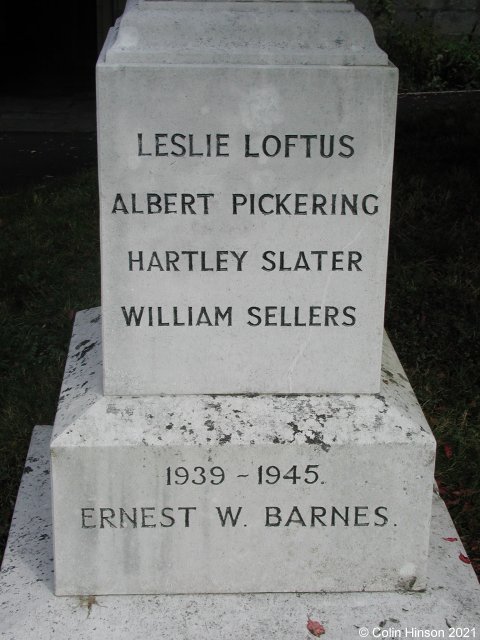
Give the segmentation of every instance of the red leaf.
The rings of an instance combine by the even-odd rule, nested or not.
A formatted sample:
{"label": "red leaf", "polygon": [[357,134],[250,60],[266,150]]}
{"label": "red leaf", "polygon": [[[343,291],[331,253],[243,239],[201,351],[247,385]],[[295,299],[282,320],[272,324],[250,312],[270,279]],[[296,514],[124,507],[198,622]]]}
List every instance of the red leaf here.
{"label": "red leaf", "polygon": [[441,480],[437,480],[438,489],[440,496],[444,497],[447,493],[448,492],[448,488],[446,486]]}
{"label": "red leaf", "polygon": [[453,455],[453,449],[451,445],[452,444],[446,443],[444,445],[444,452],[447,459],[451,459]]}
{"label": "red leaf", "polygon": [[466,564],[471,564],[471,560],[466,556],[462,553],[459,554],[459,559]]}
{"label": "red leaf", "polygon": [[325,630],[324,626],[319,623],[318,621],[312,620],[308,617],[307,628],[307,629],[312,635],[316,637],[320,637],[321,635],[325,634]]}
{"label": "red leaf", "polygon": [[454,537],[443,537],[443,541],[444,540],[448,542],[454,542],[458,541],[458,538]]}
{"label": "red leaf", "polygon": [[445,498],[444,500],[447,507],[452,507],[458,505],[461,501],[459,498],[455,499],[449,499]]}

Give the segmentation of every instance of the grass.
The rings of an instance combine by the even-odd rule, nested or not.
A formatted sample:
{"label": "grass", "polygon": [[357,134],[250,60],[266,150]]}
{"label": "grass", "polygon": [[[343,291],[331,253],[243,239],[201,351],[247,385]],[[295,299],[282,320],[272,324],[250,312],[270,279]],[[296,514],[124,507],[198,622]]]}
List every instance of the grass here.
{"label": "grass", "polygon": [[1,378],[0,397],[0,540],[1,549],[5,542],[32,428],[36,424],[52,424],[72,325],[73,310],[99,305],[99,254],[96,174],[92,171],[51,186],[41,185],[21,193],[0,196],[1,249],[0,254],[0,374]]}
{"label": "grass", "polygon": [[480,576],[480,477],[478,473],[480,461],[480,378],[478,374],[480,355],[480,264],[478,256],[478,239],[480,235],[480,221],[478,199],[478,180],[480,161],[476,148],[477,137],[458,121],[450,129],[458,127],[456,137],[449,136],[445,118],[440,113],[437,119],[431,116],[428,124],[420,122],[409,138],[410,144],[397,151],[393,190],[393,202],[386,314],[386,326],[438,442],[436,473],[440,491],[449,508],[476,571]]}
{"label": "grass", "polygon": [[401,92],[459,90],[480,90],[480,39],[472,33],[456,38],[446,36],[436,33],[422,14],[422,9],[418,10],[417,19],[411,24],[405,24],[397,17],[395,9],[391,0],[369,0],[367,13],[372,23],[379,46],[388,53],[390,60],[400,69],[399,88]]}
{"label": "grass", "polygon": [[[387,291],[386,326],[438,441],[437,474],[441,489],[476,569],[480,570],[480,477],[478,473],[480,457],[480,404],[478,366],[479,359],[480,295],[478,185],[480,166],[474,135],[454,125],[449,136],[443,116],[436,122],[418,123],[418,129],[399,136],[394,179],[389,273]],[[0,296],[1,397],[0,408],[0,483],[3,488],[0,505],[0,538],[5,542],[32,427],[36,424],[52,424],[75,310],[99,305],[99,273],[96,174],[93,170],[69,179],[0,197],[1,238],[0,265],[2,276]]]}

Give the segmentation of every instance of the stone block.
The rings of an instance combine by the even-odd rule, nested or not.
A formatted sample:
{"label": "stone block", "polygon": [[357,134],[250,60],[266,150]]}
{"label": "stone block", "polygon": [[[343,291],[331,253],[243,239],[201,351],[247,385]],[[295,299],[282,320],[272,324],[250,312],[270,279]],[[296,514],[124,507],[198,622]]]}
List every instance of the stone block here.
{"label": "stone block", "polygon": [[106,397],[102,394],[100,316],[98,309],[77,314],[51,445],[56,594],[189,593],[421,590],[425,588],[435,441],[387,337],[384,344],[381,392],[377,395],[219,396],[204,395],[182,396]]}
{"label": "stone block", "polygon": [[438,631],[437,637],[456,637],[456,629],[477,629],[480,616],[480,586],[471,566],[458,559],[465,551],[445,506],[436,491],[433,496],[427,587],[425,592],[285,594],[154,595],[55,597],[53,593],[53,563],[50,483],[48,446],[52,427],[35,427],[0,574],[1,609],[0,636],[6,640],[50,640],[54,638],[82,640],[142,640],[147,637],[162,640],[222,640],[233,635],[243,640],[257,640],[266,636],[273,640],[313,638],[306,628],[309,617],[324,625],[326,639],[357,640],[366,629],[371,637],[433,637],[432,630]]}
{"label": "stone block", "polygon": [[467,11],[478,11],[480,8],[480,4],[478,0],[447,0],[447,7],[452,10],[464,12]]}
{"label": "stone block", "polygon": [[116,30],[112,30],[97,67],[98,123],[102,244],[102,303],[104,326],[104,392],[109,395],[225,393],[373,393],[379,391],[396,96],[397,72],[377,46],[369,22],[348,3],[174,2],[130,2]]}
{"label": "stone block", "polygon": [[396,17],[399,23],[404,25],[408,25],[415,29],[423,28],[431,26],[433,21],[434,12],[430,11],[421,11],[421,12],[409,10],[400,10],[396,13]]}
{"label": "stone block", "polygon": [[479,20],[478,12],[476,10],[470,11],[464,11],[452,10],[450,11],[444,11],[436,15],[434,21],[434,28],[440,33],[450,35],[458,35],[467,34],[473,32]]}

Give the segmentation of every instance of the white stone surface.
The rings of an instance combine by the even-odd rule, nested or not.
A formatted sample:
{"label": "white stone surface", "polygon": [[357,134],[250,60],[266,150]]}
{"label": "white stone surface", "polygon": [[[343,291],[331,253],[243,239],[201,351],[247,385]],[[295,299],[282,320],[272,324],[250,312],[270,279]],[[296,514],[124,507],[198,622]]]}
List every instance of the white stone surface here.
{"label": "white stone surface", "polygon": [[[56,594],[127,593],[210,593],[288,591],[365,591],[405,589],[421,590],[425,587],[435,442],[410,386],[387,338],[385,344],[381,393],[375,396],[349,395],[311,396],[178,396],[104,397],[101,386],[100,310],[94,309],[77,314],[51,445],[54,500]],[[287,477],[269,485],[279,468],[282,477],[296,464],[299,477],[295,483]],[[220,524],[228,506],[235,517],[241,507],[236,526]],[[263,483],[259,484],[259,467],[263,468]],[[182,485],[186,468],[189,473],[189,481]],[[216,485],[222,468],[225,480]],[[200,466],[207,472],[203,483]]]}
{"label": "white stone surface", "polygon": [[[97,66],[98,124],[102,242],[102,306],[104,310],[104,390],[107,395],[226,393],[374,393],[379,391],[397,74],[374,42],[370,24],[347,3],[177,2],[130,2],[116,30],[112,31]],[[256,213],[249,213],[252,195]]]}
{"label": "white stone surface", "polygon": [[[0,577],[0,637],[5,640],[53,640],[143,640],[148,637],[163,640],[222,640],[233,637],[243,640],[270,638],[274,640],[306,640],[312,637],[306,630],[307,616],[324,624],[326,639],[354,640],[360,637],[359,630],[365,627],[371,633],[390,629],[390,637],[405,637],[405,630],[415,629],[419,632],[438,630],[448,639],[451,629],[475,628],[478,637],[480,614],[480,588],[472,568],[459,560],[459,553],[465,553],[445,507],[438,495],[434,494],[427,588],[424,593],[355,593],[164,596],[135,596],[55,597],[53,593],[52,539],[48,450],[51,427],[37,427],[34,431]],[[453,543],[444,539],[450,537],[458,539]],[[282,568],[281,557],[277,564],[279,572]]]}
{"label": "white stone surface", "polygon": [[106,62],[113,64],[177,64],[181,63],[204,64],[258,64],[387,65],[387,56],[376,44],[372,28],[366,17],[355,9],[351,2],[277,2],[173,1],[130,0],[120,21],[120,32],[113,45],[106,53]]}

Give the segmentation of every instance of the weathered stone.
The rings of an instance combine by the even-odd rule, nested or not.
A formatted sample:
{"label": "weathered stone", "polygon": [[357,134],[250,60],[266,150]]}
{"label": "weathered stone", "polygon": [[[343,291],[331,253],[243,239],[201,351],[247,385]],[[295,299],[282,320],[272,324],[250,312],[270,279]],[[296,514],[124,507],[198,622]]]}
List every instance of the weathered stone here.
{"label": "weathered stone", "polygon": [[116,31],[112,31],[98,63],[98,107],[102,244],[102,303],[104,323],[104,390],[107,395],[175,393],[371,393],[379,391],[396,94],[397,72],[375,43],[369,22],[348,3],[228,2],[145,2],[130,2]]}
{"label": "weathered stone", "polygon": [[387,338],[384,347],[381,393],[375,396],[348,395],[306,396],[176,396],[104,397],[101,385],[100,311],[94,309],[77,315],[51,444],[54,517],[56,590],[58,595],[133,593],[223,593],[281,591],[340,591],[423,590],[425,586],[435,442],[410,386]]}
{"label": "weathered stone", "polygon": [[[357,640],[366,628],[371,636],[390,631],[390,637],[407,637],[404,630],[409,629],[411,637],[427,637],[426,633],[438,629],[447,639],[454,629],[477,628],[480,617],[480,588],[472,567],[458,559],[465,551],[442,500],[434,493],[426,591],[420,594],[404,591],[393,593],[256,594],[141,596],[94,596],[56,598],[53,594],[53,562],[48,445],[51,427],[36,427],[34,432],[0,576],[1,607],[0,634],[6,640],[50,640],[54,637],[79,640],[132,640],[150,638],[161,640],[223,640],[232,635],[243,640],[257,640],[266,636],[278,640],[313,637],[306,629],[308,617],[323,624],[326,638]],[[279,559],[276,570],[282,571],[282,563]]]}
{"label": "weathered stone", "polygon": [[434,21],[434,26],[437,31],[444,34],[454,34],[458,35],[468,33],[473,33],[479,19],[478,11],[455,11],[446,11],[436,14]]}

